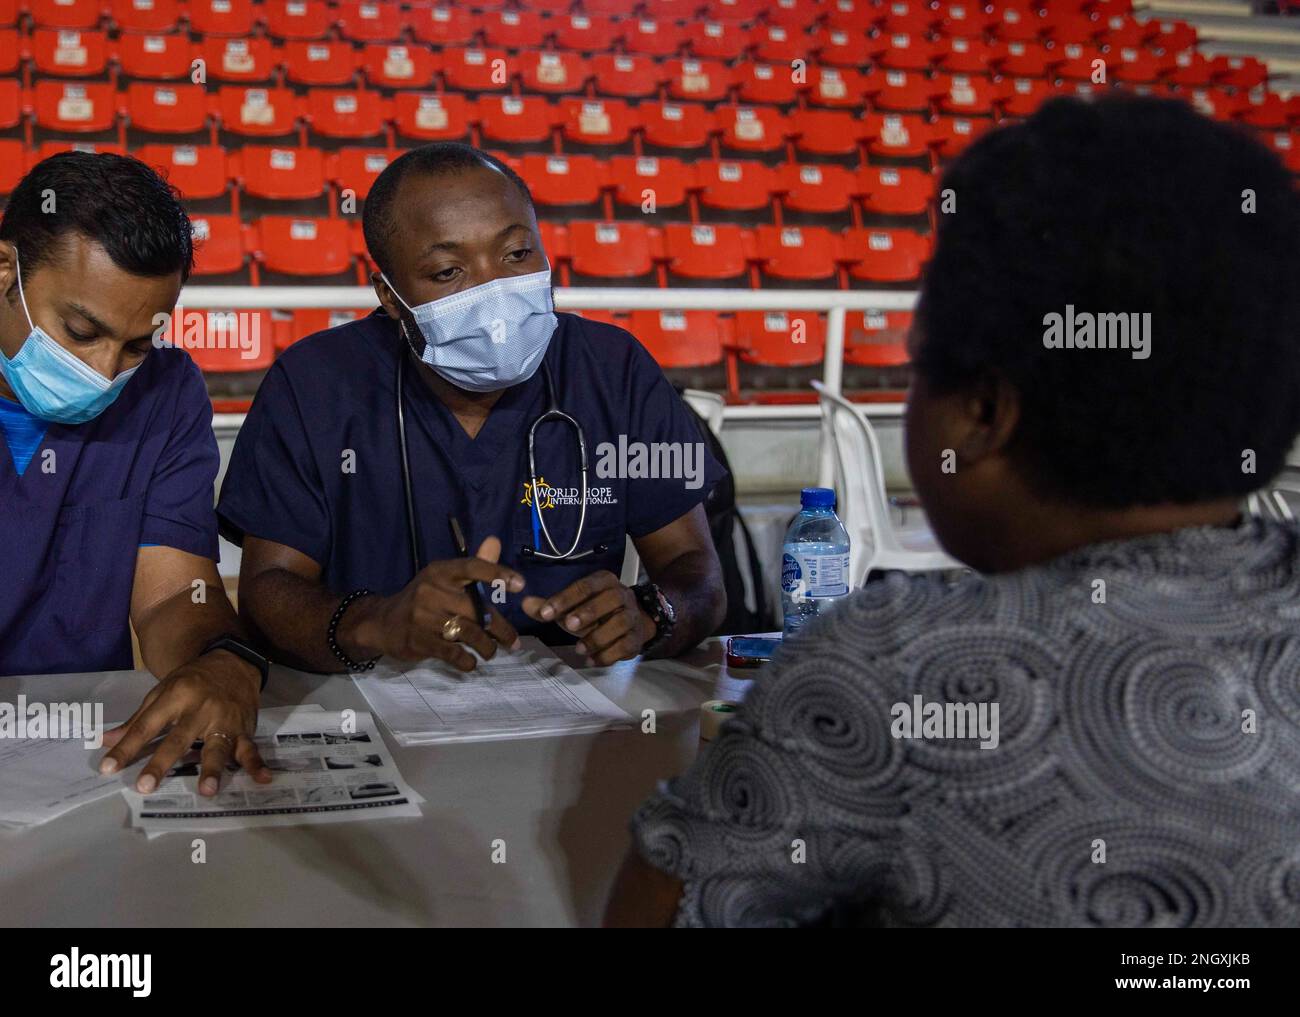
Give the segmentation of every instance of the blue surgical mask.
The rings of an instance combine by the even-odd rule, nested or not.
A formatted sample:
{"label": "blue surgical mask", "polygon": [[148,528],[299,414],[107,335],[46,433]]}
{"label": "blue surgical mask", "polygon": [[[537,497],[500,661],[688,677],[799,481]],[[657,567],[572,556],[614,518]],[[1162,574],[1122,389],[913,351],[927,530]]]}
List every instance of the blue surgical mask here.
{"label": "blue surgical mask", "polygon": [[11,360],[0,350],[0,370],[12,391],[26,410],[34,416],[45,421],[71,425],[85,423],[102,413],[116,398],[138,368],[132,367],[109,380],[61,345],[33,323],[23,295],[20,267],[15,263],[20,298],[30,331],[23,345]]}
{"label": "blue surgical mask", "polygon": [[504,389],[530,379],[541,363],[558,323],[553,308],[550,268],[523,276],[508,276],[411,308],[385,276],[381,276],[416,322],[425,343],[421,351],[407,333],[407,341],[420,359],[453,385],[472,392],[486,392]]}

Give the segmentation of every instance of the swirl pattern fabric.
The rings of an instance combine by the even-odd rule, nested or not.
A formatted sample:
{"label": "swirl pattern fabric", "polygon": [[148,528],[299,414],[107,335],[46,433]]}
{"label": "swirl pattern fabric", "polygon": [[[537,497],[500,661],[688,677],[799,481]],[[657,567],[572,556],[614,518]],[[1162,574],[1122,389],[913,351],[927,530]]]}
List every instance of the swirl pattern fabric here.
{"label": "swirl pattern fabric", "polygon": [[[739,710],[686,774],[662,785],[633,817],[633,839],[646,861],[683,882],[678,926],[786,925],[1194,927],[1300,925],[1300,531],[1248,519],[1232,528],[1204,527],[1089,547],[1021,572],[946,582],[937,577],[893,575],[852,595],[778,652]],[[926,702],[998,705],[998,743],[985,749],[972,737],[904,738],[891,731],[892,710],[919,697]]]}

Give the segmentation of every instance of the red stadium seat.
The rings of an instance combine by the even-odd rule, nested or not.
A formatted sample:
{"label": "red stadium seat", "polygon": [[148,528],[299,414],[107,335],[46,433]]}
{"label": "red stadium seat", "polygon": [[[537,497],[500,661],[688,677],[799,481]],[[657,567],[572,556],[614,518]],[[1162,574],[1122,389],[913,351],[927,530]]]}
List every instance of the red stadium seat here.
{"label": "red stadium seat", "polygon": [[716,127],[715,119],[703,105],[649,102],[639,105],[640,126],[648,143],[656,146],[679,149],[694,149],[704,147]]}
{"label": "red stadium seat", "polygon": [[1287,133],[1279,131],[1270,133],[1265,135],[1265,141],[1278,155],[1292,173],[1300,174],[1300,132]]}
{"label": "red stadium seat", "polygon": [[812,281],[830,279],[835,276],[839,252],[837,237],[823,227],[790,227],[760,226],[755,229],[756,254],[765,275],[788,280]]}
{"label": "red stadium seat", "polygon": [[655,95],[663,78],[659,65],[648,57],[629,54],[598,54],[591,59],[592,76],[598,93],[605,96],[629,98],[645,98]]}
{"label": "red stadium seat", "polygon": [[314,40],[326,38],[333,22],[333,13],[323,0],[264,0],[262,5],[263,17],[268,34],[281,40]]}
{"label": "red stadium seat", "polygon": [[0,195],[9,195],[20,181],[26,172],[25,155],[22,141],[17,139],[0,139]]}
{"label": "red stadium seat", "polygon": [[177,0],[113,0],[111,7],[111,19],[122,32],[162,33],[174,30],[179,21],[180,6]]}
{"label": "red stadium seat", "polygon": [[1030,115],[1047,99],[1056,94],[1056,89],[1046,80],[1039,78],[1006,78],[1000,84],[999,105],[1007,116],[1026,117]]}
{"label": "red stadium seat", "polygon": [[1015,5],[1007,5],[999,9],[992,29],[995,36],[1004,41],[1031,41],[1045,36],[1047,27],[1040,12]]}
{"label": "red stadium seat", "polygon": [[178,306],[173,317],[174,343],[185,350],[205,374],[230,374],[266,370],[274,362],[275,350],[273,317],[270,311],[258,309],[197,309]]}
{"label": "red stadium seat", "polygon": [[568,241],[572,271],[581,275],[602,278],[625,279],[644,277],[654,270],[654,262],[649,231],[645,224],[624,222],[613,223],[571,222],[568,226]]}
{"label": "red stadium seat", "polygon": [[409,23],[416,40],[423,43],[443,47],[465,46],[473,41],[478,29],[477,18],[468,8],[455,8],[447,6],[412,6],[409,12]]}
{"label": "red stadium seat", "polygon": [[432,85],[438,65],[431,51],[424,46],[391,45],[375,43],[366,46],[363,52],[361,65],[368,83],[374,86],[397,89],[404,88],[426,88]]}
{"label": "red stadium seat", "polygon": [[528,184],[536,203],[546,206],[584,205],[598,202],[603,184],[599,165],[591,156],[573,155],[566,156],[529,154],[522,157],[519,173]]}
{"label": "red stadium seat", "polygon": [[[833,4],[825,5],[826,22],[832,28],[857,31],[870,31],[883,20],[887,12],[882,8],[875,6],[867,0],[838,0]],[[902,10],[908,9],[904,2]]]}
{"label": "red stadium seat", "polygon": [[750,42],[757,60],[787,67],[796,59],[805,59],[811,48],[811,39],[806,33],[803,27],[792,28],[776,23],[754,26],[751,31]]}
{"label": "red stadium seat", "polygon": [[602,100],[567,98],[561,101],[559,109],[561,130],[566,143],[618,146],[626,144],[636,123],[633,111],[624,101],[614,99]]}
{"label": "red stadium seat", "polygon": [[211,81],[262,82],[271,79],[275,68],[275,58],[270,40],[265,38],[211,38],[203,41],[199,47],[199,55],[204,61],[207,79]]}
{"label": "red stadium seat", "polygon": [[393,98],[394,120],[398,134],[402,137],[424,141],[465,139],[469,134],[469,107],[464,95],[397,92]]}
{"label": "red stadium seat", "polygon": [[777,367],[804,367],[822,363],[825,351],[825,323],[817,311],[737,311],[734,320],[735,341],[742,361],[762,366]]}
{"label": "red stadium seat", "polygon": [[1136,84],[1147,84],[1155,82],[1159,76],[1160,66],[1157,56],[1150,50],[1133,47],[1111,48],[1108,54],[1109,74],[1114,80]]}
{"label": "red stadium seat", "polygon": [[811,70],[808,77],[810,86],[807,92],[808,101],[816,106],[855,109],[861,106],[865,87],[864,76],[854,69],[825,66],[820,66]]}
{"label": "red stadium seat", "polygon": [[405,13],[397,3],[361,2],[354,0],[340,0],[337,7],[337,20],[342,38],[362,42],[394,42],[401,38],[406,22]]}
{"label": "red stadium seat", "polygon": [[296,84],[312,86],[345,86],[352,83],[356,71],[357,61],[356,52],[350,44],[345,42],[318,40],[313,41],[293,40],[285,43],[283,47],[284,64],[287,80]]}
{"label": "red stadium seat", "polygon": [[695,57],[701,59],[716,59],[730,62],[739,59],[750,48],[750,32],[736,22],[714,21],[695,21],[688,26],[689,47]]}
{"label": "red stadium seat", "polygon": [[992,50],[991,63],[997,70],[999,74],[1018,77],[1040,78],[1046,76],[1056,57],[1056,53],[1040,42],[1034,41],[1015,40],[999,44]]}
{"label": "red stadium seat", "polygon": [[193,201],[217,198],[225,194],[229,184],[230,176],[226,152],[219,146],[180,146],[161,144],[147,144],[135,151],[135,157],[158,170],[162,176],[179,189],[184,199]]}
{"label": "red stadium seat", "polygon": [[682,50],[688,41],[686,31],[670,20],[658,20],[642,18],[628,20],[624,25],[623,35],[627,52],[653,57],[670,57]]}
{"label": "red stadium seat", "polygon": [[1094,43],[1104,30],[1103,22],[1083,13],[1072,11],[1067,8],[1059,9],[1047,7],[1044,19],[1047,37],[1058,44],[1071,42],[1084,43]]}
{"label": "red stadium seat", "polygon": [[959,154],[978,137],[993,126],[993,122],[987,118],[972,118],[944,116],[937,119],[931,127],[931,136],[941,159],[951,159]]}
{"label": "red stadium seat", "polygon": [[320,137],[352,139],[367,139],[382,135],[388,113],[386,103],[377,92],[363,89],[312,89],[306,97],[305,117],[313,134]]}
{"label": "red stadium seat", "polygon": [[286,88],[249,88],[238,86],[224,86],[218,92],[218,108],[223,129],[242,136],[259,137],[274,137],[290,134],[294,130],[298,117],[298,105],[294,94]]}
{"label": "red stadium seat", "polygon": [[443,54],[443,75],[452,90],[476,93],[508,90],[511,62],[506,50],[494,49],[467,48],[446,50]]}
{"label": "red stadium seat", "polygon": [[1253,88],[1266,82],[1268,77],[1268,66],[1254,57],[1216,56],[1211,62],[1214,80],[1216,85],[1244,90]]}
{"label": "red stadium seat", "polygon": [[823,10],[821,0],[772,0],[765,5],[765,17],[770,23],[780,25],[790,30],[803,31],[821,17]]}
{"label": "red stadium seat", "polygon": [[34,106],[36,123],[40,127],[65,133],[85,133],[104,132],[113,129],[117,118],[117,98],[112,86],[106,83],[41,81],[36,83],[34,90]]}
{"label": "red stadium seat", "polygon": [[126,77],[159,80],[178,80],[190,78],[193,58],[195,49],[190,40],[181,34],[155,35],[124,34],[117,40],[116,49],[121,70]]}
{"label": "red stadium seat", "polygon": [[280,148],[271,146],[249,145],[232,156],[231,163],[243,191],[249,196],[268,200],[305,201],[321,196],[326,189],[323,154],[316,148]]}
{"label": "red stadium seat", "polygon": [[509,9],[500,11],[484,12],[481,17],[481,26],[487,45],[511,50],[534,49],[542,46],[546,35],[545,24],[540,14],[528,10]]}
{"label": "red stadium seat", "polygon": [[783,207],[790,210],[818,214],[833,214],[848,211],[855,188],[855,176],[847,169],[834,165],[803,165],[787,164],[777,168],[774,191],[781,194]]}
{"label": "red stadium seat", "polygon": [[751,107],[719,106],[713,111],[720,131],[723,146],[728,149],[747,152],[780,152],[792,130],[789,120],[772,107]]}
{"label": "red stadium seat", "polygon": [[476,115],[485,139],[496,143],[541,145],[551,138],[558,110],[545,99],[538,96],[485,96],[476,105]]}
{"label": "red stadium seat", "polygon": [[209,122],[206,94],[203,86],[186,83],[170,83],[160,84],[137,82],[129,85],[126,92],[126,108],[130,126],[133,130],[162,134],[194,134],[204,130]]}
{"label": "red stadium seat", "polygon": [[[921,34],[930,32],[940,22],[942,15],[922,0],[893,0],[881,6],[883,17],[879,22],[881,32],[885,34],[904,33],[912,33]],[[834,23],[833,16],[830,22]]]}
{"label": "red stadium seat", "polygon": [[881,35],[868,43],[870,54],[874,61],[887,68],[903,70],[924,71],[937,61],[943,49],[941,44],[931,42],[919,33],[897,32]]}
{"label": "red stadium seat", "polygon": [[195,263],[193,276],[225,275],[237,272],[244,266],[247,249],[245,230],[237,216],[191,216],[193,226]]}
{"label": "red stadium seat", "polygon": [[43,142],[36,151],[32,163],[40,162],[54,155],[65,152],[75,151],[93,154],[107,153],[117,155],[127,155],[125,148],[121,144],[106,142],[93,142],[62,140]]}
{"label": "red stadium seat", "polygon": [[616,201],[624,205],[642,207],[651,198],[655,207],[678,207],[686,202],[688,189],[693,185],[691,173],[684,163],[674,158],[614,156],[608,166],[608,179],[614,189]]}
{"label": "red stadium seat", "polygon": [[871,155],[915,158],[928,154],[933,130],[923,117],[913,114],[886,114],[872,113],[862,120],[862,134],[867,140],[868,150]]}
{"label": "red stadium seat", "polygon": [[[300,308],[293,311],[290,326],[284,336],[283,348],[317,333],[340,326],[367,316],[371,313],[369,309]],[[277,346],[280,346],[280,337],[277,332]]]}
{"label": "red stadium seat", "polygon": [[551,17],[550,22],[558,47],[565,50],[593,54],[612,51],[621,31],[621,24],[608,17],[583,14],[573,14],[562,17]]}
{"label": "red stadium seat", "polygon": [[938,47],[939,52],[937,64],[941,70],[956,74],[983,74],[987,72],[995,50],[980,39],[956,37],[943,41]]}
{"label": "red stadium seat", "polygon": [[791,129],[796,138],[796,148],[802,152],[831,156],[850,155],[857,152],[859,143],[864,135],[864,123],[848,112],[825,110],[800,110],[793,113],[790,120]]}
{"label": "red stadium seat", "polygon": [[27,0],[26,6],[36,27],[87,30],[97,27],[100,22],[102,14],[102,0]]}
{"label": "red stadium seat", "polygon": [[940,76],[934,79],[936,83],[941,82],[947,85],[946,90],[938,96],[938,105],[941,112],[963,115],[986,115],[991,113],[997,94],[989,79],[982,77],[962,75],[953,75],[945,81],[945,76]]}
{"label": "red stadium seat", "polygon": [[909,311],[849,311],[846,316],[846,328],[844,358],[846,363],[860,366],[881,368],[905,366],[910,360],[906,347],[907,335],[912,323],[913,313]]}
{"label": "red stadium seat", "polygon": [[1162,76],[1168,83],[1183,87],[1194,87],[1203,88],[1209,86],[1213,77],[1213,66],[1210,60],[1201,53],[1191,50],[1165,53],[1160,62]]}
{"label": "red stadium seat", "polygon": [[218,36],[244,37],[252,34],[254,22],[254,8],[252,0],[188,0],[187,8],[191,30],[201,37]]}
{"label": "red stadium seat", "polygon": [[943,86],[917,72],[876,69],[863,77],[863,87],[871,97],[874,108],[894,111],[917,111],[927,109]]}
{"label": "red stadium seat", "polygon": [[19,67],[21,55],[20,46],[20,38],[17,31],[6,29],[0,31],[0,76],[6,76],[15,75]]}
{"label": "red stadium seat", "polygon": [[763,210],[769,207],[777,179],[772,169],[758,161],[719,161],[705,160],[696,165],[696,184],[699,189],[701,204],[708,208],[736,212]]}
{"label": "red stadium seat", "polygon": [[1053,72],[1055,76],[1072,81],[1089,81],[1093,78],[1096,61],[1105,60],[1105,56],[1100,48],[1094,45],[1077,42],[1070,42],[1053,48],[1058,57]]}
{"label": "red stadium seat", "polygon": [[762,63],[747,62],[733,70],[739,100],[750,103],[766,103],[776,105],[791,105],[797,100],[798,91],[788,67]]}
{"label": "red stadium seat", "polygon": [[958,0],[940,6],[941,24],[941,31],[944,36],[964,37],[973,39],[985,36],[997,23],[998,17],[991,7],[983,7],[968,0]]}
{"label": "red stadium seat", "polygon": [[94,31],[58,30],[40,27],[32,34],[31,51],[34,69],[38,74],[77,77],[97,77],[106,71],[108,59],[108,43],[106,33]]}
{"label": "red stadium seat", "polygon": [[23,103],[20,83],[16,78],[0,79],[0,129],[8,129],[16,126],[23,120]]}
{"label": "red stadium seat", "polygon": [[725,63],[714,60],[700,60],[692,58],[683,60],[675,59],[664,61],[662,68],[667,77],[668,94],[673,100],[698,102],[717,102],[726,98],[732,86],[732,73]]}
{"label": "red stadium seat", "polygon": [[1112,14],[1102,20],[1101,40],[1103,44],[1112,47],[1120,47],[1139,48],[1145,45],[1158,31],[1157,23],[1150,21],[1141,22],[1131,16],[1122,14]]}
{"label": "red stadium seat", "polygon": [[734,224],[707,225],[670,223],[663,226],[664,246],[670,272],[683,278],[715,280],[735,279],[745,274],[749,262],[746,239],[740,227]]}
{"label": "red stadium seat", "polygon": [[1160,22],[1157,34],[1151,39],[1151,44],[1166,52],[1179,52],[1196,49],[1198,37],[1197,30],[1191,25],[1183,21]]}
{"label": "red stadium seat", "polygon": [[[704,7],[705,16],[714,21],[737,22],[751,22],[768,13],[771,6],[770,0],[709,0]],[[698,11],[700,7],[698,0],[667,0],[655,5],[655,10],[666,9],[673,3],[678,4],[684,12],[681,16],[685,18]]]}
{"label": "red stadium seat", "polygon": [[930,256],[931,242],[929,237],[909,230],[895,229],[855,229],[846,230],[843,234],[844,259],[849,263],[849,274],[852,278],[875,282],[911,282],[919,278],[923,264]]}
{"label": "red stadium seat", "polygon": [[267,270],[285,275],[304,276],[330,276],[346,272],[352,264],[354,236],[350,222],[341,219],[297,218],[289,216],[264,216],[256,222],[256,230],[259,260]]}
{"label": "red stadium seat", "polygon": [[517,54],[515,61],[525,91],[558,95],[582,92],[591,76],[591,70],[588,62],[578,55],[570,52],[544,52],[528,51]]}
{"label": "red stadium seat", "polygon": [[820,29],[810,35],[811,45],[816,55],[817,62],[822,65],[849,68],[856,68],[865,63],[867,54],[875,45],[867,36],[864,31],[852,31],[840,29]]}
{"label": "red stadium seat", "polygon": [[723,360],[723,330],[718,314],[708,311],[635,310],[630,313],[628,329],[641,343],[663,369],[708,367],[719,363]]}
{"label": "red stadium seat", "polygon": [[1288,104],[1279,94],[1255,89],[1246,94],[1246,102],[1237,111],[1236,118],[1254,127],[1266,130],[1282,129],[1288,125]]}
{"label": "red stadium seat", "polygon": [[329,156],[326,161],[326,175],[340,193],[346,190],[352,192],[358,200],[365,200],[376,178],[400,153],[396,151],[376,148],[344,147]]}
{"label": "red stadium seat", "polygon": [[858,171],[858,182],[864,197],[864,206],[868,211],[888,215],[914,215],[924,213],[935,191],[935,181],[931,175],[914,168],[869,167]]}

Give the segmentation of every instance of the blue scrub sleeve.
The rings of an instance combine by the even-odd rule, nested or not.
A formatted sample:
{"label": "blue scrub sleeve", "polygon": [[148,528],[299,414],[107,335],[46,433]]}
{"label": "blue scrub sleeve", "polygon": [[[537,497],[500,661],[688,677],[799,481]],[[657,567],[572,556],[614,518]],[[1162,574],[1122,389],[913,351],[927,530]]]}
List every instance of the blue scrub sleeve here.
{"label": "blue scrub sleeve", "polygon": [[627,530],[635,539],[650,534],[676,520],[704,501],[712,489],[726,474],[704,441],[695,417],[649,353],[638,342],[631,365],[631,403],[629,447],[633,441],[644,445],[646,452],[662,463],[671,463],[673,477],[629,477],[627,484]]}
{"label": "blue scrub sleeve", "polygon": [[187,356],[168,432],[169,438],[156,464],[146,496],[139,544],[165,546],[214,560],[218,558],[217,524],[213,506],[214,485],[220,462],[218,448],[212,428],[212,406],[199,368]]}
{"label": "blue scrub sleeve", "polygon": [[282,364],[274,364],[263,381],[238,435],[224,479],[217,508],[223,536],[241,546],[247,534],[293,548],[324,566],[330,549],[330,524],[323,484],[297,398]]}

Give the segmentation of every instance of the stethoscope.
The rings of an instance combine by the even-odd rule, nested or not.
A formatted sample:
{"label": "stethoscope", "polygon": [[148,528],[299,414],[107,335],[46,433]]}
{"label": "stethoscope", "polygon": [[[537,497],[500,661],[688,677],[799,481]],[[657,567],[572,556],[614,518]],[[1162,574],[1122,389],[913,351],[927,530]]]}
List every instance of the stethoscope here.
{"label": "stethoscope", "polygon": [[[538,533],[543,536],[550,552],[524,545],[520,549],[521,556],[541,564],[575,561],[608,551],[608,546],[602,543],[581,552],[577,551],[584,531],[588,504],[588,458],[584,431],[578,421],[560,409],[549,365],[544,360],[541,366],[547,395],[547,406],[544,412],[533,421],[528,432],[529,489],[531,494],[535,541]],[[541,505],[536,465],[536,433],[539,425],[552,420],[563,422],[571,427],[577,439],[582,485],[582,498],[580,516],[573,540],[566,551],[560,551],[547,527]],[[396,378],[396,415],[405,498],[406,517],[414,572],[420,572],[422,559],[417,528],[404,417],[404,366],[407,359],[407,348],[399,348]]]}

